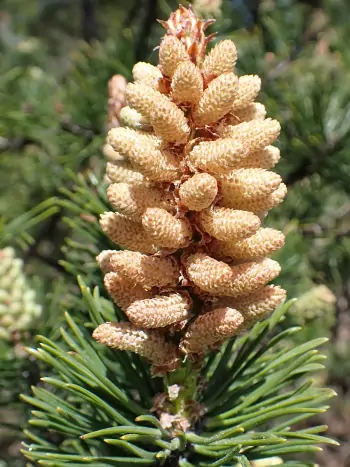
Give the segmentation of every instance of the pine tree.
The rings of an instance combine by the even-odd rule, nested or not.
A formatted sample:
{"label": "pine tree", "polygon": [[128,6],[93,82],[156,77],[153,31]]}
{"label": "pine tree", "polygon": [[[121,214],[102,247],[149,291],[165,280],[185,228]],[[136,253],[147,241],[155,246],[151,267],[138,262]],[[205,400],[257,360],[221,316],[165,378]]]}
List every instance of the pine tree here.
{"label": "pine tree", "polygon": [[[135,83],[127,85],[126,96],[131,110],[140,114],[138,130],[125,127],[113,128],[109,134],[109,143],[125,160],[111,162],[107,198],[118,213],[107,212],[101,216],[101,226],[113,242],[100,236],[96,216],[105,210],[106,199],[101,186],[90,187],[81,180],[65,205],[81,216],[71,224],[90,226],[84,234],[100,240],[103,246],[97,260],[105,276],[106,289],[117,306],[79,281],[87,313],[66,314],[67,327],[61,327],[61,338],[57,341],[41,336],[39,349],[28,351],[52,370],[33,391],[33,396],[21,396],[34,407],[24,455],[32,463],[54,466],[90,464],[96,466],[141,464],[170,466],[215,465],[259,465],[258,460],[292,466],[311,465],[294,459],[296,454],[318,452],[318,443],[335,443],[321,435],[325,426],[298,429],[298,423],[326,409],[324,402],[334,395],[334,391],[316,387],[307,375],[323,366],[315,348],[326,341],[321,338],[295,346],[290,337],[301,329],[281,325],[291,303],[278,307],[286,296],[281,288],[264,285],[279,274],[278,262],[265,258],[283,244],[283,235],[276,230],[261,227],[264,213],[283,200],[285,189],[280,177],[270,170],[279,160],[279,151],[271,145],[279,133],[279,123],[266,117],[264,106],[254,102],[261,83],[256,75],[236,77],[232,70],[237,57],[234,43],[227,40],[219,43],[205,56],[207,41],[203,30],[208,24],[197,19],[191,11],[181,7],[164,25],[167,31],[160,45],[158,68],[141,63],[144,73],[134,73]],[[72,263],[69,267],[85,269],[72,242],[66,252]],[[120,182],[118,173],[127,170],[131,178]],[[127,250],[117,251],[112,242]],[[88,217],[85,196],[90,200]],[[112,348],[100,346],[95,339]],[[151,368],[141,356],[153,363]]]}
{"label": "pine tree", "polygon": [[[30,228],[32,246],[23,254],[27,269],[38,277],[38,290],[45,290],[44,318],[38,322],[36,333],[57,338],[58,306],[71,310],[84,321],[85,307],[69,274],[82,274],[86,283],[99,285],[101,293],[105,294],[95,258],[101,250],[116,248],[102,234],[96,221],[100,213],[110,209],[99,174],[105,169],[101,152],[105,131],[106,83],[112,73],[121,73],[130,81],[132,64],[138,59],[156,63],[157,53],[150,50],[159,43],[161,27],[156,25],[154,12],[145,12],[146,4],[158,5],[158,17],[166,17],[166,2],[126,2],[99,2],[97,10],[101,43],[82,44],[79,39],[81,28],[79,2],[40,2],[39,16],[35,1],[27,0],[25,8],[19,0],[4,1],[1,8],[11,12],[13,24],[6,23],[6,15],[1,15],[2,86],[1,149],[1,213],[13,221],[4,238],[1,230],[1,248],[15,243],[25,247],[28,243],[27,233]],[[292,338],[298,342],[324,334],[332,338],[327,345],[329,382],[346,395],[349,385],[344,365],[350,355],[347,342],[349,289],[348,284],[349,243],[348,188],[348,85],[349,55],[347,47],[349,4],[335,0],[324,0],[320,8],[314,9],[309,2],[287,1],[251,2],[224,0],[215,27],[219,40],[230,38],[236,43],[240,60],[237,64],[238,74],[258,74],[263,81],[259,98],[270,114],[281,122],[282,131],[277,144],[283,156],[276,169],[288,186],[288,196],[282,205],[271,210],[264,224],[286,234],[286,246],[272,256],[282,265],[281,275],[275,281],[287,290],[289,296],[298,296],[321,284],[327,284],[336,295],[336,321],[334,327],[322,330],[311,321],[311,326],[303,325],[303,330]],[[344,422],[340,432],[338,423],[346,409],[346,399],[334,404],[337,422],[329,415],[320,422],[335,427],[332,433],[345,439],[349,430]],[[54,216],[34,226],[34,222],[44,217],[45,204],[31,217],[22,213],[51,194],[57,196],[45,205]],[[26,368],[7,379],[13,400],[17,399],[19,375],[29,373]],[[337,466],[343,462],[337,455],[341,450],[331,450],[318,463]],[[63,165],[76,171],[79,165],[84,176],[68,176]],[[293,310],[282,326],[298,324]],[[52,304],[47,292],[59,282]],[[65,187],[64,200],[56,201],[60,187]],[[146,24],[149,17],[154,19],[150,29]],[[59,251],[66,237],[63,255]],[[168,1],[168,5],[176,7],[176,2]],[[67,21],[72,16],[79,21]],[[81,99],[83,88],[86,99]],[[345,444],[342,450],[347,456]]]}

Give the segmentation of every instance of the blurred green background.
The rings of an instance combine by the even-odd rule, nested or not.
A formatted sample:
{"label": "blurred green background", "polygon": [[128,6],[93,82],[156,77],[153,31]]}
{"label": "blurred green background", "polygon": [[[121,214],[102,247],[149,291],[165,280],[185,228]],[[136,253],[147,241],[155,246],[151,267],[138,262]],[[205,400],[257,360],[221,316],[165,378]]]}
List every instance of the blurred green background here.
{"label": "blurred green background", "polygon": [[[39,381],[40,367],[17,349],[31,342],[37,333],[54,336],[60,321],[60,310],[71,308],[80,313],[75,274],[82,274],[89,285],[102,285],[93,257],[107,244],[99,229],[95,219],[106,203],[102,181],[106,162],[102,150],[107,129],[107,84],[110,77],[118,73],[130,79],[132,66],[137,60],[156,62],[157,52],[154,48],[164,33],[156,18],[166,19],[178,2],[167,0],[1,0],[0,5],[0,104],[0,249],[12,246],[23,263],[26,287],[34,291],[35,302],[44,309],[40,319],[32,320],[25,331],[0,342],[0,369],[2,373],[0,388],[0,458],[5,466],[25,466],[18,452],[26,408],[18,401],[18,393]],[[286,246],[275,256],[282,264],[282,273],[278,280],[292,297],[302,297],[289,316],[291,322],[304,325],[303,340],[322,335],[329,337],[327,372],[319,377],[338,392],[339,397],[332,402],[332,409],[319,421],[330,426],[329,433],[341,442],[341,448],[326,448],[316,459],[321,466],[340,467],[350,466],[350,316],[349,312],[350,276],[350,2],[343,0],[195,0],[196,11],[204,17],[216,17],[217,39],[232,38],[239,51],[238,74],[259,74],[264,82],[260,100],[267,107],[269,116],[279,119],[283,127],[279,143],[282,159],[276,170],[283,176],[289,192],[286,201],[269,215],[267,224],[280,228],[287,236]],[[0,305],[0,329],[5,310],[4,305]]]}

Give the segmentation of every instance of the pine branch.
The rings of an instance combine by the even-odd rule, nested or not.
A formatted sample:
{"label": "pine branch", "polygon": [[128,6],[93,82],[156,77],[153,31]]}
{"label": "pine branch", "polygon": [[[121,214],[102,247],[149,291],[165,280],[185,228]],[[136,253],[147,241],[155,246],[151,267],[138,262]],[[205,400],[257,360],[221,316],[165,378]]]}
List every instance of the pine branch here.
{"label": "pine branch", "polygon": [[313,164],[308,160],[306,160],[300,167],[290,173],[284,178],[285,182],[288,187],[292,186],[302,180],[310,176],[315,173],[317,173],[317,169],[314,164]]}
{"label": "pine branch", "polygon": [[102,134],[98,131],[93,129],[88,128],[84,128],[84,127],[71,121],[70,117],[65,117],[61,122],[60,124],[62,129],[65,131],[74,135],[86,137],[85,138],[90,141],[96,136]]}
{"label": "pine branch", "polygon": [[138,41],[136,45],[136,61],[141,61],[147,57],[148,51],[148,39],[150,35],[153,25],[156,23],[158,2],[157,0],[144,0],[144,6],[143,8],[146,14],[145,18],[143,19],[141,28],[139,33],[139,37]]}
{"label": "pine branch", "polygon": [[[58,205],[75,216],[64,218],[72,232],[63,249],[65,257],[60,264],[69,272],[82,275],[89,284],[103,283],[97,271],[96,257],[105,277],[105,285],[115,304],[101,296],[97,287],[92,292],[79,277],[83,300],[76,298],[57,339],[39,336],[40,347],[28,351],[49,369],[40,387],[34,387],[32,396],[23,395],[23,400],[34,407],[23,455],[31,462],[56,467],[91,465],[102,467],[137,464],[170,467],[241,465],[245,467],[258,460],[279,456],[283,465],[309,465],[281,459],[317,452],[320,444],[338,444],[323,435],[326,427],[300,428],[300,422],[327,410],[326,402],[335,395],[332,390],[316,387],[310,374],[323,369],[323,357],[316,349],[327,341],[320,337],[299,345],[294,340],[301,327],[286,325],[285,316],[291,303],[280,306],[286,293],[277,286],[264,286],[279,274],[278,262],[266,258],[283,244],[283,233],[261,227],[261,214],[283,200],[285,189],[278,174],[269,171],[279,158],[278,148],[269,149],[279,133],[279,122],[264,118],[265,107],[254,102],[261,83],[257,77],[243,76],[239,84],[232,71],[237,56],[235,44],[225,40],[204,62],[206,39],[200,33],[201,21],[193,18],[190,10],[182,9],[164,25],[168,32],[160,47],[160,65],[143,67],[135,83],[128,87],[128,101],[135,114],[136,128],[148,121],[142,132],[124,127],[113,129],[109,137],[113,148],[126,158],[109,163],[111,183],[106,194],[104,185],[91,174],[89,179],[73,176],[76,186],[63,187]],[[140,58],[145,55],[157,5],[155,0],[144,2],[147,13],[137,49]],[[95,135],[94,131],[63,121],[63,129],[90,142]],[[293,184],[314,172],[310,162],[290,172],[288,183]],[[245,119],[237,129],[233,108],[235,112]],[[238,168],[242,164],[233,183],[226,176]],[[190,143],[194,133],[204,141]],[[104,236],[98,222],[98,217],[110,240]],[[237,209],[245,213],[240,224]],[[201,233],[205,247],[198,240],[197,230]],[[176,184],[176,191],[163,189]],[[190,15],[181,23],[181,15]],[[106,212],[112,206],[118,212]],[[225,138],[233,139],[228,147]],[[53,444],[52,434],[59,436]]]}
{"label": "pine branch", "polygon": [[35,145],[40,145],[40,141],[27,137],[18,137],[14,139],[1,138],[0,143],[0,152],[13,151],[19,151],[25,148],[26,146],[34,144]]}
{"label": "pine branch", "polygon": [[[164,466],[201,465],[214,465],[237,455],[240,449],[244,449],[244,455],[250,460],[291,452],[309,452],[317,449],[314,444],[335,442],[321,435],[326,428],[302,430],[295,429],[294,425],[299,420],[324,411],[324,401],[333,396],[333,391],[315,388],[311,380],[305,382],[304,375],[317,368],[317,352],[313,349],[325,340],[320,339],[292,348],[287,352],[279,347],[279,341],[270,334],[281,321],[288,307],[277,310],[265,323],[258,323],[249,335],[239,338],[232,351],[232,357],[221,369],[224,381],[229,377],[229,389],[218,398],[212,398],[212,407],[204,418],[200,435],[190,431],[171,435],[153,415],[148,415],[149,402],[142,384],[136,392],[129,387],[130,378],[143,380],[140,364],[121,366],[123,354],[127,361],[132,356],[118,352],[101,352],[93,342],[89,333],[76,323],[72,316],[66,315],[69,331],[61,330],[64,346],[40,336],[41,350],[29,349],[30,353],[57,370],[59,376],[41,378],[47,388],[33,388],[33,396],[22,396],[23,400],[35,407],[31,424],[45,436],[46,430],[72,437],[79,446],[79,453],[74,454],[62,445],[52,445],[27,430],[26,434],[33,440],[30,449],[25,449],[24,454],[31,462],[45,459],[49,451],[52,462],[76,461],[78,466],[84,456],[84,462],[103,462],[138,463],[155,466],[157,459],[164,459]],[[95,292],[93,296],[82,282],[83,295],[89,307],[90,321],[104,322],[100,313],[103,307],[103,301]],[[189,388],[191,382],[190,373],[172,375],[171,379]],[[282,417],[283,422],[260,432],[259,427],[278,417]],[[198,399],[207,407],[205,384]],[[97,458],[90,450],[88,446],[101,447],[101,453]],[[254,359],[252,349],[248,354],[249,365],[244,352],[250,346],[258,351]],[[200,379],[211,380],[211,371],[201,374]],[[242,369],[239,377],[234,375],[234,369]],[[107,368],[114,368],[113,375],[108,376]],[[103,450],[106,445],[113,447],[108,451]],[[267,334],[265,341],[261,338],[261,333]],[[251,381],[260,382],[254,388]],[[56,388],[55,392],[48,390],[50,386]],[[229,410],[224,412],[226,404]]]}

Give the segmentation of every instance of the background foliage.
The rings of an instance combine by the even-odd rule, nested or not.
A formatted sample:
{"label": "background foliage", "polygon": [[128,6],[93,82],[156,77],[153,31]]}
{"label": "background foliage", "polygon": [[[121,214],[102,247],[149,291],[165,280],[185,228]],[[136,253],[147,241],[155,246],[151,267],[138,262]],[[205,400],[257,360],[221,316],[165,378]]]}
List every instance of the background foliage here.
{"label": "background foliage", "polygon": [[[0,40],[1,62],[0,95],[2,109],[0,123],[0,249],[11,244],[24,261],[27,273],[46,312],[25,338],[29,344],[37,333],[57,339],[61,314],[58,310],[71,310],[84,321],[84,308],[73,274],[83,274],[85,282],[92,286],[102,284],[93,257],[108,245],[95,220],[106,205],[102,183],[105,162],[101,151],[106,131],[107,82],[111,75],[119,72],[129,79],[133,63],[138,60],[154,61],[156,53],[153,49],[163,33],[155,18],[165,18],[178,3],[168,0],[136,0],[126,3],[122,0],[3,0],[0,9]],[[321,306],[317,299],[307,314],[303,308],[292,310],[289,316],[290,324],[306,324],[305,338],[328,336],[328,371],[321,377],[341,395],[333,402],[332,411],[321,419],[342,443],[342,449],[330,447],[318,455],[319,464],[332,467],[345,466],[350,462],[350,399],[349,358],[350,236],[350,99],[349,4],[340,0],[248,0],[223,0],[222,15],[217,18],[218,38],[229,37],[236,42],[239,53],[239,72],[259,74],[263,81],[262,102],[267,106],[269,114],[282,122],[282,132],[279,142],[283,158],[277,168],[287,183],[289,194],[285,202],[273,212],[267,222],[287,233],[287,242],[277,258],[283,265],[279,281],[292,297],[301,296],[323,283],[335,294],[336,300]],[[22,466],[24,461],[18,457],[19,424],[25,419],[25,408],[18,400],[18,393],[37,383],[43,368],[30,357],[13,361],[11,349],[3,347],[1,358],[5,376],[0,389],[6,410],[0,410],[5,429],[0,446],[0,454],[8,464]],[[8,425],[14,414],[16,421],[12,427]]]}

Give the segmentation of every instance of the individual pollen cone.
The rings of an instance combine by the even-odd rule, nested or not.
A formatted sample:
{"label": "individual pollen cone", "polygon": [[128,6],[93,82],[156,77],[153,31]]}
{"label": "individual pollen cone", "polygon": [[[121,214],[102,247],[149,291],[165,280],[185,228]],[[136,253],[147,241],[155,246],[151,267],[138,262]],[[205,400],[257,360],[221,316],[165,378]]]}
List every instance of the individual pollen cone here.
{"label": "individual pollen cone", "polygon": [[160,140],[154,135],[152,135],[135,130],[127,128],[114,128],[109,131],[108,136],[108,141],[112,148],[119,153],[128,158],[133,148],[136,143],[140,144],[142,143],[147,144],[147,143],[152,145],[152,147],[156,148],[160,146]]}
{"label": "individual pollen cone", "polygon": [[287,188],[285,184],[281,183],[279,187],[275,191],[270,194],[263,197],[257,198],[232,198],[225,193],[220,203],[223,206],[232,208],[237,209],[250,211],[257,214],[263,213],[264,211],[268,211],[282,202],[285,197],[287,192]]}
{"label": "individual pollen cone", "polygon": [[247,237],[255,233],[259,228],[261,224],[260,218],[250,212],[217,207],[212,209],[202,210],[198,216],[198,223],[201,228],[210,235],[217,239],[231,242],[235,245],[234,240],[236,240]]}
{"label": "individual pollen cone", "polygon": [[236,298],[236,305],[244,317],[244,328],[252,326],[257,321],[265,318],[285,301],[287,294],[285,290],[277,286],[267,286],[253,294],[251,296]]}
{"label": "individual pollen cone", "polygon": [[188,156],[190,164],[195,168],[209,172],[212,174],[224,174],[229,172],[242,160],[248,155],[247,149],[242,141],[238,141],[229,138],[225,138],[214,141],[209,141],[201,142],[192,149]]}
{"label": "individual pollen cone", "polygon": [[216,295],[225,295],[227,285],[232,278],[232,272],[231,267],[223,262],[218,261],[203,253],[196,253],[185,259],[185,265],[187,274],[190,280],[203,291]]}
{"label": "individual pollen cone", "polygon": [[266,116],[266,111],[265,106],[259,103],[253,103],[239,110],[236,110],[232,112],[229,118],[227,118],[226,123],[230,125],[236,125],[240,123],[249,121],[254,120],[264,120]]}
{"label": "individual pollen cone", "polygon": [[234,67],[237,60],[237,50],[235,44],[230,40],[225,40],[218,43],[209,53],[206,57],[204,61],[202,69],[205,74],[209,76],[218,76],[227,73],[232,72]]}
{"label": "individual pollen cone", "polygon": [[111,272],[110,260],[112,256],[116,253],[116,250],[103,250],[96,258],[96,259],[102,272],[105,274],[108,272]]}
{"label": "individual pollen cone", "polygon": [[138,169],[144,176],[152,180],[159,181],[169,181],[176,180],[179,176],[179,165],[174,156],[167,152],[158,150],[159,142],[158,138],[141,134],[133,130],[122,128],[114,129],[109,132],[109,140],[113,148],[125,154],[134,167]]}
{"label": "individual pollen cone", "polygon": [[191,304],[191,300],[187,294],[174,293],[167,296],[157,296],[154,298],[144,300],[136,301],[130,305],[126,311],[126,314],[131,322],[136,325],[143,328],[162,328],[181,321],[189,317],[189,311]]}
{"label": "individual pollen cone", "polygon": [[110,239],[121,247],[123,248],[127,248],[133,251],[140,251],[138,252],[153,254],[157,252],[157,248],[153,244],[151,239],[147,235],[143,229],[141,223],[136,222],[118,213],[105,212],[107,213],[102,214],[100,218],[100,224],[103,230]]}
{"label": "individual pollen cone", "polygon": [[221,132],[221,137],[237,139],[245,142],[247,149],[250,153],[258,151],[271,144],[276,140],[280,132],[280,125],[278,121],[269,118],[261,121],[255,120],[241,123],[237,125],[227,125]]}
{"label": "individual pollen cone", "polygon": [[240,169],[231,171],[228,175],[222,178],[221,183],[221,194],[224,200],[228,200],[233,206],[247,199],[255,199],[263,197],[270,194],[280,186],[282,179],[278,174],[258,168],[253,168],[249,169]]}
{"label": "individual pollen cone", "polygon": [[279,162],[280,156],[280,150],[276,147],[272,146],[268,146],[261,150],[250,154],[239,163],[240,168],[255,168],[270,169],[274,167]]}
{"label": "individual pollen cone", "polygon": [[112,162],[116,162],[124,160],[123,156],[117,152],[112,148],[110,144],[106,143],[103,147],[102,151],[104,155],[107,159],[108,160]]}
{"label": "individual pollen cone", "polygon": [[179,267],[175,261],[170,257],[166,257],[148,256],[137,252],[125,251],[114,251],[108,261],[108,266],[109,270],[117,272],[131,281],[140,285],[145,289],[149,289],[153,287],[176,287],[180,279],[180,272]]}
{"label": "individual pollen cone", "polygon": [[252,326],[256,321],[264,319],[266,317],[279,306],[283,303],[286,297],[286,291],[278,286],[267,286],[250,295],[236,298],[225,297],[219,300],[215,303],[215,307],[222,306],[234,307],[244,316],[244,323],[243,327],[246,328]]}
{"label": "individual pollen cone", "polygon": [[242,109],[253,102],[257,96],[260,90],[261,86],[261,80],[258,76],[254,75],[246,75],[239,78],[238,89],[237,96],[234,102],[232,109],[233,113],[237,110]]}
{"label": "individual pollen cone", "polygon": [[232,270],[234,277],[234,283],[229,285],[227,291],[227,295],[237,297],[247,295],[261,288],[278,276],[281,270],[279,263],[268,258],[265,258],[258,262],[245,263],[237,266],[232,266]]}
{"label": "individual pollen cone", "polygon": [[174,101],[180,103],[186,102],[189,103],[196,103],[200,100],[203,90],[203,79],[199,68],[191,62],[183,62],[176,68],[171,85],[171,94]]}
{"label": "individual pollen cone", "polygon": [[117,183],[115,184],[111,184],[107,189],[107,197],[109,201],[118,212],[136,221],[140,219],[144,211],[149,207],[159,207],[168,210],[174,210],[174,204],[173,204],[170,196],[155,188],[152,188],[140,185],[130,185],[126,183]]}
{"label": "individual pollen cone", "polygon": [[179,362],[177,354],[177,349],[175,345],[165,341],[164,336],[159,332],[151,330],[142,330],[131,324],[126,322],[114,323],[109,322],[99,325],[93,333],[93,338],[100,343],[112,348],[134,352],[145,358],[155,365],[165,367],[165,370],[171,371],[175,369]]}
{"label": "individual pollen cone", "polygon": [[237,95],[238,79],[234,73],[224,73],[209,83],[208,87],[204,92],[198,104],[198,106],[194,114],[194,121],[199,126],[203,126],[213,124],[229,112]]}
{"label": "individual pollen cone", "polygon": [[181,219],[177,219],[165,210],[157,208],[148,208],[142,216],[142,225],[149,238],[151,238],[156,245],[163,248],[172,248],[176,249],[188,246],[192,237],[192,230],[189,221],[185,218]]}
{"label": "individual pollen cone", "polygon": [[154,147],[153,143],[149,143],[138,142],[134,146],[128,157],[136,167],[137,166],[143,175],[151,180],[161,182],[169,182],[178,179],[180,173],[179,164],[175,157],[169,152],[159,150]]}
{"label": "individual pollen cone", "polygon": [[219,296],[223,295],[232,296],[237,296],[249,294],[261,288],[278,275],[280,271],[280,267],[277,262],[269,259],[265,259],[258,262],[251,262],[242,264],[235,266],[230,266],[223,262],[218,261],[203,253],[197,253],[188,257],[185,262],[187,274],[190,280],[200,289],[204,292]]}
{"label": "individual pollen cone", "polygon": [[218,188],[216,179],[210,175],[205,173],[198,173],[186,181],[180,186],[179,193],[181,204],[189,209],[189,210],[200,211],[209,207],[214,201],[218,192]]}
{"label": "individual pollen cone", "polygon": [[177,67],[181,62],[190,61],[190,58],[187,52],[184,44],[177,38],[171,35],[166,35],[162,40],[160,45],[159,52],[159,67],[164,76],[172,77]]}
{"label": "individual pollen cone", "polygon": [[188,354],[193,353],[198,354],[202,354],[211,346],[217,343],[220,343],[238,333],[239,330],[244,321],[244,319],[241,313],[235,309],[226,307],[224,308],[218,308],[197,317],[189,326],[180,345],[181,350]]}
{"label": "individual pollen cone", "polygon": [[121,109],[120,114],[120,122],[124,127],[126,126],[132,129],[147,129],[149,125],[149,121],[134,109],[133,109],[128,106],[126,106]]}
{"label": "individual pollen cone", "polygon": [[125,93],[127,102],[130,107],[134,109],[147,119],[149,120],[151,112],[155,106],[154,103],[161,97],[165,97],[161,93],[147,85],[142,83],[129,83],[126,89]]}
{"label": "individual pollen cone", "polygon": [[122,160],[124,161],[116,161],[113,163],[108,162],[107,165],[106,172],[108,179],[112,182],[118,183],[121,182],[125,182],[129,184],[140,184],[145,183],[144,176],[139,172],[133,168],[129,162]]}
{"label": "individual pollen cone", "polygon": [[230,240],[215,242],[211,245],[211,251],[222,256],[228,256],[237,259],[245,259],[247,260],[267,256],[281,248],[284,244],[285,237],[282,232],[271,228],[261,228],[253,235],[247,238],[245,238],[239,241],[228,241]]}
{"label": "individual pollen cone", "polygon": [[162,78],[162,74],[160,70],[156,67],[148,63],[142,62],[137,62],[133,68],[132,73],[134,81],[140,83],[144,84],[151,87],[151,88],[158,89],[158,81]]}
{"label": "individual pollen cone", "polygon": [[179,109],[175,103],[171,102],[168,98],[163,95],[157,96],[157,105],[153,105],[153,108],[150,113],[150,117],[153,128],[157,136],[159,136],[164,142],[181,143],[185,143],[189,137],[190,129],[184,114],[181,109]]}
{"label": "individual pollen cone", "polygon": [[139,285],[135,283],[123,276],[115,272],[110,272],[105,275],[104,280],[104,284],[108,293],[111,297],[113,301],[120,309],[124,311],[134,302],[138,300],[143,300],[147,299],[151,297],[151,292],[144,289]]}

